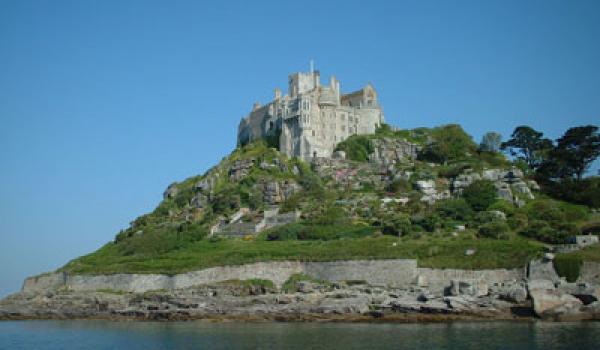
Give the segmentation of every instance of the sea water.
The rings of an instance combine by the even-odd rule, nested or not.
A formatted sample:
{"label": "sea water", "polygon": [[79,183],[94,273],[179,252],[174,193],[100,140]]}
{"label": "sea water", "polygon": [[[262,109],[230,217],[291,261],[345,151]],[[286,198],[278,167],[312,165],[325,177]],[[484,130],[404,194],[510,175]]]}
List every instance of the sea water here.
{"label": "sea water", "polygon": [[199,321],[181,322],[157,322],[71,320],[67,321],[0,321],[0,349],[304,349],[507,349],[579,349],[600,349],[600,322],[561,323],[535,322],[464,322],[396,324],[392,323],[293,323],[261,322],[257,323],[229,322],[212,323]]}

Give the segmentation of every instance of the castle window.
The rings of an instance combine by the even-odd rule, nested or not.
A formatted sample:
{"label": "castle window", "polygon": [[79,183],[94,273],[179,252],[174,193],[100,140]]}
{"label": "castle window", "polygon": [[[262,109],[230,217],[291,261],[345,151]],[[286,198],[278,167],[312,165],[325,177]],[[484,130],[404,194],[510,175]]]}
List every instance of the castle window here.
{"label": "castle window", "polygon": [[346,127],[343,125],[342,124],[341,129],[344,133],[346,131]]}
{"label": "castle window", "polygon": [[270,121],[269,124],[269,130],[273,130],[274,125],[273,121]]}
{"label": "castle window", "polygon": [[313,129],[312,134],[312,136],[315,137],[315,132]]}

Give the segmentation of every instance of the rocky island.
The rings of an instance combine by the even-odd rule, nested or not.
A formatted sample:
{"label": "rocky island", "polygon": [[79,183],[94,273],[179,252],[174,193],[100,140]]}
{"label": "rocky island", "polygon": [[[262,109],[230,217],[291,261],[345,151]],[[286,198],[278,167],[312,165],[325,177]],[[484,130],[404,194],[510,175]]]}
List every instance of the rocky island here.
{"label": "rocky island", "polygon": [[[387,126],[375,89],[370,83],[354,93],[342,94],[339,81],[333,76],[328,85],[321,85],[319,71],[291,74],[286,96],[277,88],[272,103],[256,104],[238,127],[238,148],[205,173],[168,186],[157,209],[134,220],[111,241],[94,253],[72,260],[56,271],[26,279],[21,291],[0,301],[0,319],[67,318],[149,319],[154,320],[223,319],[264,320],[425,321],[468,319],[600,320],[600,247],[597,234],[600,228],[598,178],[581,176],[600,151],[600,138],[594,125],[572,128],[554,143],[528,126],[517,127],[509,140],[502,143],[499,135],[490,131],[478,146],[458,124],[408,130]],[[513,160],[502,155],[503,150],[513,155]]]}

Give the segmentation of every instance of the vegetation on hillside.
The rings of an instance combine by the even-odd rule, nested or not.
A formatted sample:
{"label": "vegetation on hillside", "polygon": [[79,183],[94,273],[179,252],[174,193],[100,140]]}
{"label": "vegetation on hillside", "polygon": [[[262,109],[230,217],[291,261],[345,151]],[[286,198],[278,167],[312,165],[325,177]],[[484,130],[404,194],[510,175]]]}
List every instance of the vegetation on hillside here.
{"label": "vegetation on hillside", "polygon": [[[572,128],[555,143],[544,138],[543,134],[525,126],[518,127],[509,140],[502,144],[499,133],[486,133],[478,146],[458,124],[399,131],[383,124],[374,135],[354,135],[338,145],[337,149],[345,152],[355,180],[355,184],[335,182],[335,175],[325,176],[301,160],[287,158],[276,150],[274,139],[261,140],[239,147],[204,175],[194,176],[168,187],[164,198],[155,210],[134,220],[129,227],[116,235],[115,240],[93,253],[69,262],[63,269],[77,273],[152,272],[174,273],[213,266],[272,260],[295,260],[318,261],[369,258],[417,258],[420,266],[466,268],[520,267],[544,250],[544,244],[564,243],[568,237],[580,233],[582,227],[591,227],[595,219],[589,207],[600,207],[600,178],[581,176],[598,153],[599,145],[597,131],[594,127]],[[512,167],[521,169],[527,180],[537,179],[544,190],[532,199],[524,197],[519,207],[498,197],[494,183],[487,180],[476,180],[460,191],[429,204],[421,200],[423,194],[418,188],[418,181],[431,181],[444,189],[458,176],[488,169],[508,169]],[[287,182],[300,185],[300,191],[289,196],[278,206],[281,213],[299,210],[302,214],[299,221],[265,230],[257,236],[249,236],[242,239],[230,239],[210,235],[211,227],[222,220],[226,221],[242,207],[250,210],[242,220],[251,221],[270,207],[264,197],[264,183]],[[392,139],[419,145],[418,159],[393,165],[394,171],[406,175],[381,184],[369,180],[379,173],[369,173],[369,157],[376,139]],[[573,278],[579,261],[600,259],[594,249],[559,258],[560,272]],[[381,202],[385,198],[405,198],[408,202]],[[465,257],[465,249],[474,249],[476,254]],[[501,149],[515,157],[511,161],[501,153]],[[237,167],[244,167],[239,176],[232,173]],[[199,186],[209,186],[210,190],[200,190]]]}

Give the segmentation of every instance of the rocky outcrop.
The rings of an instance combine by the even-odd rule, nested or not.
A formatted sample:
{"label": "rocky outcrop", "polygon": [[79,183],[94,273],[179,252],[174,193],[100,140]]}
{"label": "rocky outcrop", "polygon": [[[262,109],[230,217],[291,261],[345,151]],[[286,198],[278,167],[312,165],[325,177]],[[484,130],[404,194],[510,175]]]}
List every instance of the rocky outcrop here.
{"label": "rocky outcrop", "polygon": [[528,284],[529,294],[533,302],[533,307],[537,316],[543,319],[556,320],[562,320],[581,319],[583,315],[581,313],[581,308],[583,304],[580,300],[572,295],[556,289],[553,283],[548,280],[531,280]]}
{"label": "rocky outcrop", "polygon": [[8,319],[13,318],[122,318],[168,320],[217,318],[242,318],[287,320],[336,319],[380,319],[387,320],[426,319],[437,320],[461,317],[502,318],[512,318],[511,308],[517,304],[499,300],[496,295],[474,296],[447,296],[429,293],[417,288],[400,288],[364,283],[348,283],[312,282],[296,283],[295,289],[283,292],[263,284],[233,280],[220,283],[194,286],[182,289],[165,290],[142,293],[126,293],[109,290],[101,290],[82,292],[65,289],[37,293],[31,292],[21,292],[0,301],[0,318]]}
{"label": "rocky outcrop", "polygon": [[300,191],[302,187],[294,181],[290,180],[285,180],[283,181],[276,181],[266,182],[262,184],[263,199],[266,204],[273,205],[279,204],[283,202],[294,194]]}
{"label": "rocky outcrop", "polygon": [[375,163],[386,165],[391,164],[402,163],[407,161],[416,159],[421,147],[416,144],[403,140],[385,137],[371,140],[371,143],[373,147],[373,151],[369,156],[369,161]]}
{"label": "rocky outcrop", "polygon": [[452,181],[451,187],[453,194],[460,194],[468,186],[476,180],[488,180],[493,182],[496,188],[498,197],[508,201],[517,205],[522,205],[522,198],[534,199],[533,191],[539,191],[540,187],[535,181],[531,180],[525,181],[523,172],[519,169],[514,167],[509,170],[495,169],[488,169],[484,170],[480,173],[468,171],[455,177]]}

